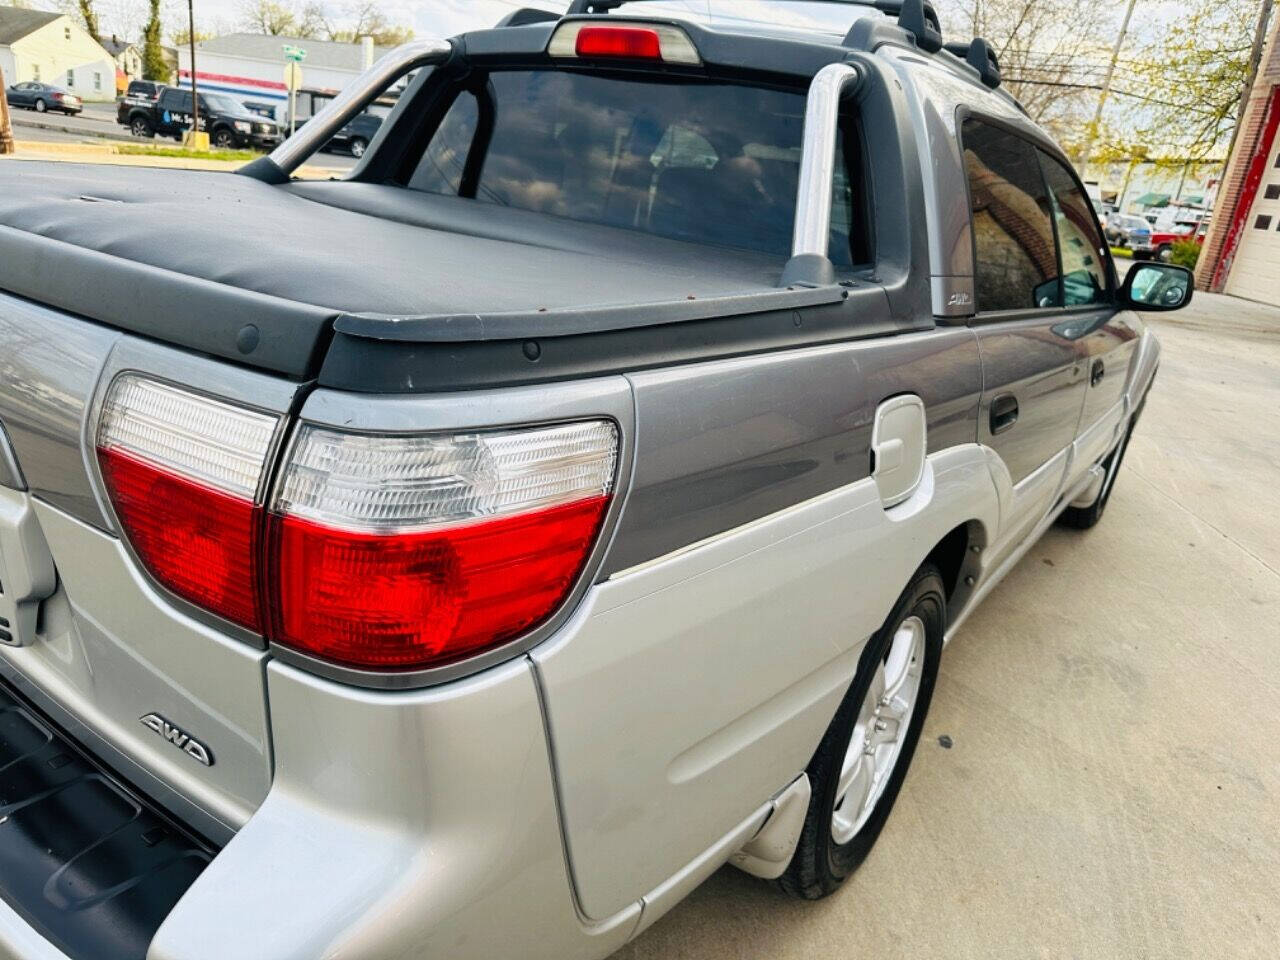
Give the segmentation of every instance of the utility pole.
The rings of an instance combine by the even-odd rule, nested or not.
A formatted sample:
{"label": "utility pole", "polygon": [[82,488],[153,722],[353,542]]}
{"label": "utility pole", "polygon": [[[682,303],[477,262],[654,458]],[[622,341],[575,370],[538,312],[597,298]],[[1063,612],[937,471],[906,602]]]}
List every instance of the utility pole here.
{"label": "utility pole", "polygon": [[1128,0],[1126,11],[1105,73],[1093,121],[1088,130],[1088,135],[1082,159],[1082,180],[1087,180],[1094,145],[1106,102],[1109,95],[1114,72],[1134,11],[1136,0]]}
{"label": "utility pole", "polygon": [[0,155],[11,154],[16,151],[16,147],[11,126],[7,100],[3,95],[3,91],[6,87],[2,68],[0,68]]}
{"label": "utility pole", "polygon": [[1244,86],[1238,103],[1236,120],[1228,146],[1226,156],[1223,162],[1221,179],[1225,180],[1228,166],[1238,138],[1245,111],[1249,100],[1260,64],[1273,6],[1274,0],[1261,0],[1250,56],[1249,68]]}
{"label": "utility pole", "polygon": [[194,23],[193,0],[188,0],[189,24],[190,74],[193,100],[192,143],[193,147],[199,143],[200,118],[197,79],[196,48],[196,37]]}

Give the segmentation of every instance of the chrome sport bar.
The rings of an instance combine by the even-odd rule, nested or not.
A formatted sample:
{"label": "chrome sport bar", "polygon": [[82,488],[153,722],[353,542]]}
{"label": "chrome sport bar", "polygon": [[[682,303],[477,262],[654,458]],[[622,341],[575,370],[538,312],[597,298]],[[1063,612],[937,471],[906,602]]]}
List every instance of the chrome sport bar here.
{"label": "chrome sport bar", "polygon": [[404,74],[414,69],[443,62],[451,54],[452,46],[447,40],[425,39],[400,45],[382,57],[368,70],[346,87],[299,131],[282,143],[269,155],[269,159],[285,178],[289,177],[304,162],[322,147],[348,123]]}
{"label": "chrome sport bar", "polygon": [[803,145],[798,187],[791,259],[783,275],[784,284],[799,281],[830,283],[833,276],[832,267],[828,257],[835,160],[839,127],[840,104],[843,97],[861,78],[859,71],[849,64],[835,63],[822,68],[815,76],[809,88],[803,131]]}

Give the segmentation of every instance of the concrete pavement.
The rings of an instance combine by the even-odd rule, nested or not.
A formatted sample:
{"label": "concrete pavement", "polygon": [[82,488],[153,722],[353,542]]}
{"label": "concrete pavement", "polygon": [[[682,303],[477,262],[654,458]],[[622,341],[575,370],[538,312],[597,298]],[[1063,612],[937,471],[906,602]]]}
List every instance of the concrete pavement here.
{"label": "concrete pavement", "polygon": [[1280,310],[1198,293],[1190,309],[1151,320],[1166,348],[1159,375],[1103,520],[1092,532],[1052,529],[966,624],[944,655],[941,677],[917,756],[889,823],[863,869],[836,895],[817,904],[792,902],[770,886],[726,867],[622,953],[617,960],[841,960],[883,958],[1136,960],[1140,958],[1274,958],[1280,951],[1280,430]]}

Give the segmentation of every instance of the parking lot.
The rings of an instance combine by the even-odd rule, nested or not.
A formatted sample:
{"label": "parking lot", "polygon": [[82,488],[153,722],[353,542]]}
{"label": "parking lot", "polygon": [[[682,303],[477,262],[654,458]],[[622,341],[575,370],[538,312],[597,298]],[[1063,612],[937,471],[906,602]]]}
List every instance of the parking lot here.
{"label": "parking lot", "polygon": [[1280,420],[1280,310],[1200,293],[1189,309],[1152,322],[1166,347],[1160,372],[1105,517],[1092,533],[1052,529],[968,622],[944,656],[941,677],[919,752],[888,826],[864,867],[840,893],[818,904],[792,902],[769,885],[726,868],[620,955],[628,960],[905,957],[988,958],[1273,958],[1280,940]]}

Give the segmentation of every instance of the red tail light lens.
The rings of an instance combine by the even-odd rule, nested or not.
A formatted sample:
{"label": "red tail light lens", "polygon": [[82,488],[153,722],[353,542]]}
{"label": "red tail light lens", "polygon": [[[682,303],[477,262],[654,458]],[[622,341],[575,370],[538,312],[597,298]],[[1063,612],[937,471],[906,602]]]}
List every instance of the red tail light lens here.
{"label": "red tail light lens", "polygon": [[662,51],[659,35],[655,30],[635,27],[584,27],[577,35],[575,50],[579,57],[599,57],[662,60]]}
{"label": "red tail light lens", "polygon": [[267,453],[279,422],[277,417],[246,410],[133,375],[122,376],[114,382],[105,403],[97,439],[98,458],[106,488],[124,532],[139,558],[156,580],[175,594],[253,631],[263,630],[257,592],[261,512],[256,497]]}
{"label": "red tail light lens", "polygon": [[448,436],[369,436],[304,426],[296,440],[271,513],[268,577],[279,589],[269,631],[275,642],[339,664],[372,669],[420,669],[455,661],[499,645],[546,621],[570,594],[596,541],[612,490],[618,436],[612,422],[594,421],[528,430]]}
{"label": "red tail light lens", "polygon": [[103,479],[124,535],[152,577],[175,595],[290,648],[343,665],[366,669],[403,670],[439,666],[494,648],[542,624],[562,605],[578,581],[599,534],[613,490],[618,438],[613,422],[600,420],[518,430],[450,435],[369,435],[303,425],[291,446],[268,514],[262,506],[263,473],[281,418],[244,409],[131,374],[118,377],[107,394],[96,445]]}
{"label": "red tail light lens", "polygon": [[258,510],[253,503],[170,473],[116,448],[99,451],[103,476],[118,515],[140,560],[159,582],[179,596],[259,633],[263,626],[257,599],[254,557],[258,554]]}

